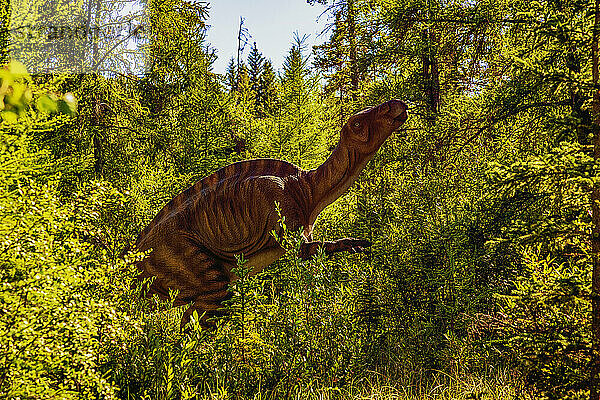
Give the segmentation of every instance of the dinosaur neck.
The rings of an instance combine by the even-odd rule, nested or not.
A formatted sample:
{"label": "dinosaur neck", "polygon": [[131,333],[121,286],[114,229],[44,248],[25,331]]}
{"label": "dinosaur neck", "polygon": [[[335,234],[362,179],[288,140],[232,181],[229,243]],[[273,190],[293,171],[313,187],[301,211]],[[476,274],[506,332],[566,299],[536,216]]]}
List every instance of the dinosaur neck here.
{"label": "dinosaur neck", "polygon": [[372,157],[372,155],[366,156],[359,153],[355,150],[343,145],[339,143],[328,159],[320,166],[316,169],[307,172],[306,179],[309,186],[312,190],[312,204],[310,204],[310,221],[311,225],[322,210],[338,198],[351,186],[367,163]]}

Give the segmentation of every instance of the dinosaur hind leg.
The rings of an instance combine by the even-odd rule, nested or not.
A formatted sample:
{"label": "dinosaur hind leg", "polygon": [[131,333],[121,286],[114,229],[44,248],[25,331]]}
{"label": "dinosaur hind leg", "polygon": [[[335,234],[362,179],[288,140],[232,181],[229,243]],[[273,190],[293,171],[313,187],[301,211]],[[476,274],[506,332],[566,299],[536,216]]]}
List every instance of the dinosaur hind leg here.
{"label": "dinosaur hind leg", "polygon": [[231,281],[231,276],[227,267],[222,263],[214,260],[209,264],[204,266],[204,270],[200,271],[202,283],[197,289],[191,305],[182,316],[181,326],[183,329],[189,321],[195,310],[200,320],[200,324],[205,328],[213,327],[215,325],[209,319],[224,315],[222,308],[224,301],[232,297],[228,289]]}
{"label": "dinosaur hind leg", "polygon": [[157,245],[155,249],[139,266],[142,271],[141,278],[155,276],[151,286],[149,294],[156,293],[163,298],[167,298],[170,290],[179,291],[173,305],[178,306],[193,303],[183,315],[181,323],[182,328],[186,325],[194,311],[198,311],[198,316],[204,315],[201,319],[202,325],[208,326],[207,320],[212,317],[217,316],[223,300],[229,297],[228,286],[231,280],[230,268],[220,261],[216,259],[204,249],[183,240]]}
{"label": "dinosaur hind leg", "polygon": [[197,315],[200,319],[200,325],[204,328],[213,328],[214,326],[213,318],[222,316],[226,313],[223,308],[223,302],[231,298],[231,293],[226,289],[222,291],[214,294],[209,297],[205,296],[199,298],[191,304],[189,308],[184,313],[182,317],[181,324],[182,330],[186,326],[194,312],[197,312]]}
{"label": "dinosaur hind leg", "polygon": [[202,327],[207,328],[215,326],[209,319],[224,315],[222,308],[224,301],[230,298],[229,285],[232,279],[229,266],[208,256],[204,262],[190,262],[190,266],[194,267],[194,275],[199,278],[199,283],[195,287],[187,296],[181,299],[187,304],[192,303],[182,316],[181,326],[183,329],[189,321],[195,310],[197,313]]}

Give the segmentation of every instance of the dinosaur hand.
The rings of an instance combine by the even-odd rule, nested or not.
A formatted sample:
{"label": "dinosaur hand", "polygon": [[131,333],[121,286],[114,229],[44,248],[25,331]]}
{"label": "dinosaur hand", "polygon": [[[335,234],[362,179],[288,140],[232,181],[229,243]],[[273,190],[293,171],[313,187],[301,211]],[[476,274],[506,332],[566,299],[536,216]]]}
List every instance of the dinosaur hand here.
{"label": "dinosaur hand", "polygon": [[308,242],[301,245],[298,257],[305,260],[313,256],[317,253],[317,249],[322,245],[324,246],[326,255],[331,256],[336,253],[347,251],[351,253],[358,253],[367,252],[367,247],[371,246],[371,243],[367,240],[351,238],[344,238],[336,241],[323,243],[317,242]]}
{"label": "dinosaur hand", "polygon": [[366,248],[371,246],[371,244],[368,240],[351,238],[346,238],[333,242],[337,245],[333,252],[338,252],[347,251],[351,253],[357,253],[366,252]]}

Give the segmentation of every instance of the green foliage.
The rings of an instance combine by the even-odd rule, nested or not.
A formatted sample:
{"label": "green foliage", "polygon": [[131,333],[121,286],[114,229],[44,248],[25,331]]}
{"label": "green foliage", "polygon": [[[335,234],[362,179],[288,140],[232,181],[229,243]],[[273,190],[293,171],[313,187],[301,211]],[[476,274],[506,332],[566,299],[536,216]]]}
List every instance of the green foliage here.
{"label": "green foliage", "polygon": [[259,90],[259,79],[263,69],[263,65],[265,61],[263,56],[259,51],[256,45],[256,42],[254,42],[253,46],[248,56],[248,68],[251,90],[257,94]]}
{"label": "green foliage", "polygon": [[[22,63],[13,60],[0,69],[0,115],[4,124],[16,124],[19,118],[26,119],[39,118],[38,114],[58,114],[73,116],[77,109],[77,100],[71,93],[67,93],[59,97],[57,94],[44,92],[32,84],[32,79],[26,68]],[[34,96],[34,90],[36,93],[35,106],[37,114],[31,113],[31,107]]]}
{"label": "green foliage", "polygon": [[[30,77],[24,65],[15,61],[13,61],[0,70],[0,78],[1,82],[0,91],[0,107],[2,120],[8,123],[15,123],[20,114],[24,113],[32,99],[32,94],[31,89],[27,86]],[[39,109],[39,103],[43,97],[37,100]]]}
{"label": "green foliage", "polygon": [[[15,61],[0,70],[2,109],[0,136],[0,396],[10,398],[234,399],[253,398],[524,398],[531,389],[537,398],[584,398],[587,394],[590,335],[590,189],[600,183],[590,146],[593,133],[589,48],[592,2],[479,1],[475,3],[371,0],[309,1],[324,6],[332,24],[329,39],[310,56],[300,35],[295,37],[280,72],[253,46],[245,64],[231,61],[224,78],[212,71],[213,56],[206,41],[207,2],[148,1],[149,37],[136,51],[148,67],[137,76],[113,74],[31,76]],[[351,113],[395,97],[409,102],[409,121],[381,147],[352,188],[322,213],[314,231],[315,241],[351,237],[371,240],[370,253],[298,260],[301,233],[288,231],[284,216],[276,235],[286,256],[253,276],[240,255],[224,313],[212,330],[201,329],[197,312],[183,332],[178,325],[185,307],[173,308],[171,302],[146,297],[131,262],[144,254],[121,255],[156,212],[176,194],[218,168],[244,158],[270,157],[287,160],[309,170],[323,162],[339,138],[339,129]],[[96,17],[110,22],[112,7],[105,7]]]}
{"label": "green foliage", "polygon": [[528,197],[528,210],[510,221],[499,237],[489,243],[492,247],[505,243],[513,243],[521,247],[522,270],[513,282],[510,293],[499,297],[504,312],[502,342],[515,353],[525,379],[533,385],[547,398],[585,398],[588,384],[589,347],[591,343],[590,314],[590,247],[585,235],[591,228],[589,188],[594,185],[598,174],[592,158],[581,145],[574,143],[562,143],[543,156],[530,158],[510,165],[496,165],[491,176],[494,183],[502,189],[506,198]]}
{"label": "green foliage", "polygon": [[[232,298],[226,302],[227,316],[217,322],[217,328],[212,332],[203,331],[197,324],[197,313],[183,335],[179,333],[176,319],[146,316],[141,332],[136,332],[109,365],[116,373],[111,376],[119,378],[118,386],[127,387],[133,397],[152,395],[167,398],[167,387],[172,387],[174,397],[188,398],[195,393],[218,393],[220,398],[247,398],[258,392],[269,398],[281,398],[323,385],[334,392],[364,375],[361,365],[363,343],[359,332],[352,328],[357,315],[344,304],[354,301],[353,281],[347,278],[348,271],[326,262],[322,254],[315,259],[307,262],[300,261],[296,256],[302,240],[298,234],[287,230],[282,217],[281,242],[287,252],[284,258],[257,276],[249,276],[242,255],[238,259],[236,273],[239,277],[231,287]],[[131,367],[151,369],[145,373]]]}
{"label": "green foliage", "polygon": [[524,269],[523,274],[514,281],[514,287],[510,295],[499,296],[502,306],[503,318],[502,322],[505,345],[516,353],[516,357],[527,384],[536,386],[545,398],[587,398],[589,351],[591,337],[589,296],[591,282],[587,265],[589,261],[581,257],[573,257],[569,261],[561,263],[554,259],[540,257],[540,248],[526,247],[523,252]]}
{"label": "green foliage", "polygon": [[[0,201],[2,247],[0,253],[0,308],[0,393],[7,398],[75,398],[100,396],[110,398],[114,395],[114,385],[97,369],[104,361],[102,350],[105,343],[122,335],[125,318],[115,307],[118,298],[129,289],[122,284],[130,273],[123,262],[112,262],[106,251],[97,249],[88,239],[94,234],[94,225],[101,217],[96,205],[110,203],[110,196],[95,194],[80,195],[77,201],[64,205],[59,202],[53,182],[42,182],[35,177],[49,167],[39,165],[43,155],[31,151],[30,143],[25,136],[18,138],[2,135],[0,162],[3,166],[1,178],[3,195]],[[95,190],[104,190],[100,185]]]}

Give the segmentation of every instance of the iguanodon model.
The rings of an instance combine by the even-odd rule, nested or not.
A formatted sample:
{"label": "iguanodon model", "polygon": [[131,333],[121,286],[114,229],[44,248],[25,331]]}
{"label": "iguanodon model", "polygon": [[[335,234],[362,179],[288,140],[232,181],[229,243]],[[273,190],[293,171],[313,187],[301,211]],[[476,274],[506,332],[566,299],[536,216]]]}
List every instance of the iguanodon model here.
{"label": "iguanodon model", "polygon": [[[392,100],[353,115],[342,128],[339,143],[327,160],[315,170],[305,171],[290,163],[273,159],[258,159],[239,162],[227,166],[204,178],[188,189],[179,194],[165,206],[137,238],[135,249],[141,251],[152,249],[148,256],[138,264],[141,279],[155,277],[150,286],[149,293],[156,293],[163,298],[168,298],[170,289],[179,290],[174,305],[192,304],[183,315],[182,322],[183,326],[195,310],[201,315],[205,313],[201,322],[205,325],[207,319],[217,314],[223,300],[228,298],[228,285],[235,277],[231,270],[236,264],[235,255],[243,254],[254,274],[282,256],[284,251],[270,232],[280,230],[275,202],[279,203],[281,212],[290,231],[303,227],[303,236],[307,241],[301,245],[299,257],[306,259],[315,254],[322,242],[312,241],[313,226],[320,212],[344,193],[357,178],[361,171],[388,137],[407,120],[407,107],[402,101]],[[359,252],[371,244],[365,240],[346,238],[335,241],[322,243],[327,254],[345,251]]]}

